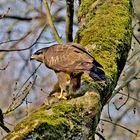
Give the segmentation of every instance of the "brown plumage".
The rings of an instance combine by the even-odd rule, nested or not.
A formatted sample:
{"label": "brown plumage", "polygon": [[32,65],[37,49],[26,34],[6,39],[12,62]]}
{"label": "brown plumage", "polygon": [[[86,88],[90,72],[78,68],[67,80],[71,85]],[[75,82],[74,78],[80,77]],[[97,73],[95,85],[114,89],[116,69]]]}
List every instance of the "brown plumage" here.
{"label": "brown plumage", "polygon": [[[85,50],[78,45],[80,44],[68,43],[66,44],[59,44],[53,45],[49,47],[40,49],[31,56],[31,59],[34,59],[43,63],[49,68],[54,70],[58,75],[58,79],[61,89],[65,90],[66,84],[67,78],[66,80],[65,74],[69,74],[71,78],[71,81],[73,81],[76,83],[71,87],[76,87],[76,89],[79,88],[80,84],[79,83],[81,80],[81,76],[84,72],[88,73],[90,77],[91,77],[95,80],[105,80],[106,78],[104,72],[99,68],[97,67],[102,67],[94,58],[92,55]],[[78,80],[74,80],[74,78],[78,78]],[[75,91],[75,89],[72,90]]]}

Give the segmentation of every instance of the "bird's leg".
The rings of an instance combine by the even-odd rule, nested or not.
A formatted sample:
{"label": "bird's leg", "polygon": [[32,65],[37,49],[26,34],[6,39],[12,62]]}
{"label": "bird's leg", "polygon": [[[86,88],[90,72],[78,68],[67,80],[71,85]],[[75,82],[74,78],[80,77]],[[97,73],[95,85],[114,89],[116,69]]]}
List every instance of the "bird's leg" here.
{"label": "bird's leg", "polygon": [[67,99],[64,95],[63,89],[61,87],[61,91],[59,96],[57,97],[60,99],[65,99],[66,100]]}
{"label": "bird's leg", "polygon": [[81,77],[83,73],[84,72],[79,72],[81,73],[72,73],[70,74],[70,78],[69,91],[69,95],[67,96],[76,96],[74,95],[79,88],[80,88],[81,82]]}
{"label": "bird's leg", "polygon": [[60,99],[67,99],[64,95],[64,91],[66,91],[67,80],[66,75],[64,72],[61,72],[57,73],[59,85],[61,89],[60,95],[57,97]]}

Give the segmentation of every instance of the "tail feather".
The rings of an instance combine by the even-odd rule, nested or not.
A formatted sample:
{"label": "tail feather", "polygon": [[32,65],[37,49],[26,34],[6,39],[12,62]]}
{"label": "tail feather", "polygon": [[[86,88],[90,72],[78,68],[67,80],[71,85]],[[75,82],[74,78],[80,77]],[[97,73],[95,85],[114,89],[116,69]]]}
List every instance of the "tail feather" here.
{"label": "tail feather", "polygon": [[103,68],[103,66],[95,60],[92,62],[95,66]]}
{"label": "tail feather", "polygon": [[107,80],[107,77],[105,76],[105,72],[99,68],[94,65],[90,70],[89,75],[89,76],[95,80],[96,81]]}

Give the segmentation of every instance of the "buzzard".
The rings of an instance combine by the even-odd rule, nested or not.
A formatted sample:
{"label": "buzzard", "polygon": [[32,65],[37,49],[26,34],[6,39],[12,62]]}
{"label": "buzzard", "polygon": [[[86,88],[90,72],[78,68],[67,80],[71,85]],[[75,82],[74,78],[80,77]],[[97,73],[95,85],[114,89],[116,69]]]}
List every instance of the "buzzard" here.
{"label": "buzzard", "polygon": [[80,87],[81,76],[84,72],[89,74],[90,77],[96,81],[105,80],[106,80],[106,77],[104,71],[100,68],[102,68],[101,64],[98,63],[91,54],[84,49],[79,46],[79,44],[73,43],[67,43],[65,44],[56,44],[49,47],[43,48],[34,53],[31,57],[31,60],[36,60],[41,62],[45,64],[46,66],[47,67],[55,71],[57,75],[60,88],[61,88],[61,92],[59,98],[65,98],[63,94],[63,91],[67,91],[66,90],[67,81],[66,74],[69,74],[70,76],[70,80],[71,88],[73,88],[73,92],[74,91]]}

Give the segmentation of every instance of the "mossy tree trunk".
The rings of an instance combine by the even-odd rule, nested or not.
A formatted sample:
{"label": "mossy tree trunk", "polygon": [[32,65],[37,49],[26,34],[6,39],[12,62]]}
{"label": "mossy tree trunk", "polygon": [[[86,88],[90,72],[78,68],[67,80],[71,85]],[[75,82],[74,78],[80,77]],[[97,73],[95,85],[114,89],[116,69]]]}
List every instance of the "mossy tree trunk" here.
{"label": "mossy tree trunk", "polygon": [[132,32],[131,27],[131,15],[132,13],[131,0],[82,0],[79,9],[78,13],[79,25],[79,29],[76,36],[75,41],[79,43],[83,46],[95,57],[97,61],[103,65],[104,70],[109,79],[105,82],[96,83],[86,75],[83,75],[83,85],[78,92],[84,92],[85,94],[81,96],[65,101],[55,103],[51,106],[43,105],[37,110],[18,124],[13,131],[8,134],[4,139],[8,140],[13,139],[52,139],[52,140],[59,139],[82,140],[90,140],[94,139],[95,131],[100,119],[100,115],[103,107],[111,96],[121,72],[125,64],[126,59],[131,45],[131,36]]}

